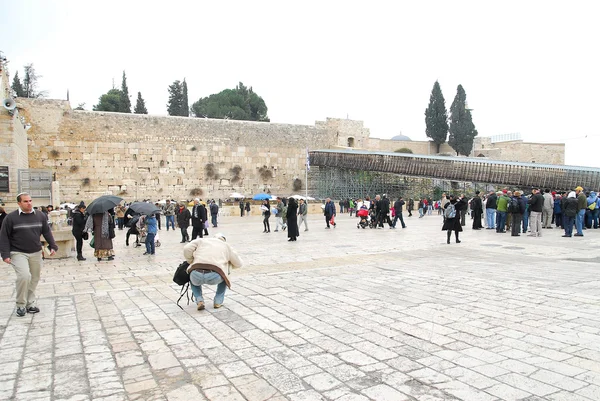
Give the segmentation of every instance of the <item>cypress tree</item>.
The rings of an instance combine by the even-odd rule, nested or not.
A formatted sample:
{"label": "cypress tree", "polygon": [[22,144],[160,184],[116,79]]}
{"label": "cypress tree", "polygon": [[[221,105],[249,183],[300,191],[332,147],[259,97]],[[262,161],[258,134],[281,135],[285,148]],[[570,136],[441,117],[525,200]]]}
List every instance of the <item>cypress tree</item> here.
{"label": "cypress tree", "polygon": [[136,105],[134,109],[134,113],[137,114],[148,114],[145,104],[145,103],[141,95],[141,92],[138,92],[137,100]]}
{"label": "cypress tree", "polygon": [[457,153],[457,155],[463,155],[467,156],[472,152],[474,138],[478,133],[472,121],[471,111],[467,109],[466,94],[461,84],[457,88],[457,93],[450,109],[451,114],[450,119],[449,134],[449,144]]}
{"label": "cypress tree", "polygon": [[122,82],[121,92],[120,96],[119,109],[118,111],[124,113],[131,113],[131,103],[129,97],[128,89],[126,81],[126,76],[125,71],[123,71]]}
{"label": "cypress tree", "polygon": [[425,112],[426,132],[426,136],[432,139],[437,146],[437,153],[440,153],[440,145],[446,142],[448,130],[448,121],[447,111],[445,105],[445,101],[438,81],[436,81],[431,92],[429,105]]}
{"label": "cypress tree", "polygon": [[189,115],[189,110],[190,110],[188,102],[188,91],[187,84],[185,78],[184,79],[182,85],[182,104],[181,113],[180,115],[188,117]]}
{"label": "cypress tree", "polygon": [[167,106],[167,111],[170,116],[182,116],[183,100],[183,94],[181,82],[177,80],[168,88],[169,94],[169,100]]}
{"label": "cypress tree", "polygon": [[16,72],[11,87],[13,91],[15,96],[20,97],[26,97],[25,95],[25,91],[21,82],[18,75],[18,72]]}

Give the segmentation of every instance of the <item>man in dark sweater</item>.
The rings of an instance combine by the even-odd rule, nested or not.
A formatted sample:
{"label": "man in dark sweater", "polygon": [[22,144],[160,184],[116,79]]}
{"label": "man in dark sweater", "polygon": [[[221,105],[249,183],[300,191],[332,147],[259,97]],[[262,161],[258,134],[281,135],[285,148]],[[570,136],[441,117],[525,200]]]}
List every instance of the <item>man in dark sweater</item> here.
{"label": "man in dark sweater", "polygon": [[54,255],[58,249],[48,224],[47,217],[44,213],[34,211],[30,194],[22,193],[17,196],[19,208],[7,215],[0,230],[0,254],[4,262],[13,266],[17,276],[16,285],[17,296],[16,301],[17,309],[16,314],[21,317],[28,313],[36,313],[40,311],[36,304],[36,298],[35,291],[40,278],[40,273],[42,265],[42,247],[40,238],[42,234],[50,247],[50,255]]}
{"label": "man in dark sweater", "polygon": [[544,202],[543,196],[539,193],[539,189],[535,188],[532,191],[532,195],[529,201],[528,201],[530,213],[529,221],[530,225],[530,234],[527,236],[537,237],[541,237],[542,220],[542,213]]}

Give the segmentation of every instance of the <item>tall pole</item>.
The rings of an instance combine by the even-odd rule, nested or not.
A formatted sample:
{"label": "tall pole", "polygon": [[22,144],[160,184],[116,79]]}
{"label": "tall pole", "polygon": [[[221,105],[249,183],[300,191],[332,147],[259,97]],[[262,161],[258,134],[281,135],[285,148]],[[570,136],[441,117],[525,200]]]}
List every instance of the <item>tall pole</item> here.
{"label": "tall pole", "polygon": [[306,203],[308,203],[308,172],[310,168],[309,159],[308,146],[306,149],[306,169],[305,184],[306,182],[305,189]]}

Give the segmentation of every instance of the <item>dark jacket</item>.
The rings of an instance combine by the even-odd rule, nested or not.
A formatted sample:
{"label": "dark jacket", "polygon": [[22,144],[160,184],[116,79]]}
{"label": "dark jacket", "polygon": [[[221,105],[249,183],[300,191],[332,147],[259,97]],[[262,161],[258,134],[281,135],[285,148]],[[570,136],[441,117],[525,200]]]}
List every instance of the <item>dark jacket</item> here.
{"label": "dark jacket", "polygon": [[521,214],[525,214],[527,210],[528,199],[524,196],[523,195],[518,198],[519,202],[520,212]]}
{"label": "dark jacket", "polygon": [[574,217],[577,215],[578,211],[578,200],[575,198],[567,198],[564,200],[563,207],[563,215],[569,217]]}
{"label": "dark jacket", "polygon": [[542,195],[538,192],[537,194],[532,195],[531,199],[529,199],[528,203],[530,206],[530,211],[533,212],[542,212],[544,203],[544,199]]}
{"label": "dark jacket", "polygon": [[452,199],[450,202],[446,203],[444,209],[450,207],[450,205],[454,205],[456,212],[455,218],[445,218],[442,229],[443,231],[452,230],[457,232],[461,232],[463,231],[461,223],[461,209],[466,210],[467,206],[466,201],[457,201],[456,199]]}
{"label": "dark jacket", "polygon": [[404,200],[398,200],[394,203],[394,207],[396,215],[401,214],[403,209],[403,204],[404,206],[405,202]]}
{"label": "dark jacket", "polygon": [[562,198],[556,198],[554,201],[554,208],[553,213],[556,214],[561,214],[562,212],[562,207],[561,209],[562,202]]}
{"label": "dark jacket", "polygon": [[[193,207],[191,215],[192,215],[192,226],[196,227],[200,227],[207,219],[207,213],[206,208],[201,204],[199,203]],[[196,213],[198,217],[194,217],[195,212]]]}
{"label": "dark jacket", "polygon": [[336,210],[335,205],[332,201],[325,204],[324,213],[325,216],[335,216],[336,214]]}
{"label": "dark jacket", "polygon": [[177,221],[178,226],[181,228],[188,228],[190,224],[191,213],[187,207],[184,207],[182,211],[179,207],[176,211]]}
{"label": "dark jacket", "polygon": [[578,208],[578,210],[587,209],[587,199],[583,191],[577,196]]}
{"label": "dark jacket", "polygon": [[483,211],[483,206],[481,198],[479,196],[475,196],[471,201],[471,209],[473,212],[477,212],[482,213]]}
{"label": "dark jacket", "polygon": [[390,202],[388,198],[386,198],[388,197],[384,198],[379,201],[378,210],[380,213],[387,214],[390,212]]}
{"label": "dark jacket", "polygon": [[210,214],[213,215],[217,215],[219,210],[219,208],[217,204],[215,203],[211,203],[210,208]]}
{"label": "dark jacket", "polygon": [[486,201],[486,208],[489,209],[496,209],[497,207],[497,196],[494,192],[494,194],[489,195]]}
{"label": "dark jacket", "polygon": [[77,209],[72,212],[72,233],[74,237],[78,238],[82,236],[87,218],[78,210]]}

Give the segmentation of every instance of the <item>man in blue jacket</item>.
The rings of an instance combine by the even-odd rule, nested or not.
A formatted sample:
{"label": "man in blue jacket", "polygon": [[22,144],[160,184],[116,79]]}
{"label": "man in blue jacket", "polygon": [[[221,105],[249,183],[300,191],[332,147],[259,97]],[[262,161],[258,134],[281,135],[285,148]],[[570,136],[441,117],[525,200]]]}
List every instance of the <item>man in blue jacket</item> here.
{"label": "man in blue jacket", "polygon": [[[325,205],[324,212],[326,223],[327,224],[326,229],[330,229],[330,222],[331,218],[336,216],[336,211],[335,204],[330,200],[332,199],[328,198],[327,197]],[[336,224],[334,221],[333,225],[336,226]]]}

